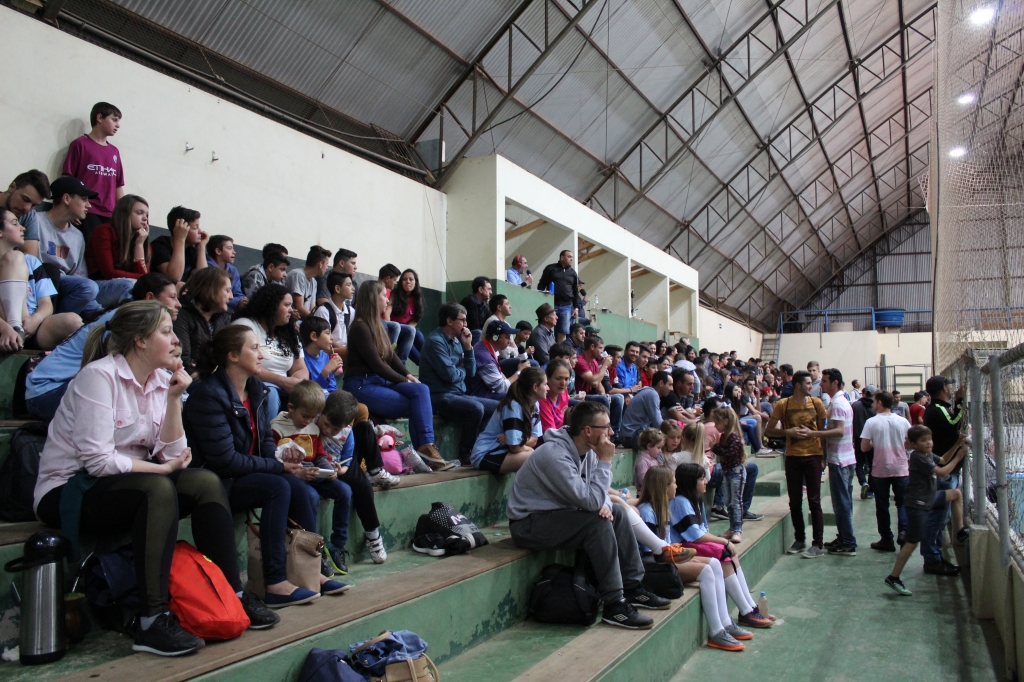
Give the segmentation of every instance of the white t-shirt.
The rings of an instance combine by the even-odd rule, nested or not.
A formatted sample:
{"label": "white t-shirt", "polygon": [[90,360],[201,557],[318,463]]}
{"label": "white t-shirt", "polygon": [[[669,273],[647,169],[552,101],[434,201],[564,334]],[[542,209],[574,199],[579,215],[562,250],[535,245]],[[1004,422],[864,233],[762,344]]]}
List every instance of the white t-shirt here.
{"label": "white t-shirt", "polygon": [[[268,335],[260,324],[250,318],[239,318],[232,323],[246,326],[253,330],[260,345],[260,350],[263,356],[262,368],[273,373],[287,377],[295,359],[290,350],[278,339],[268,340]],[[301,347],[299,353],[299,360],[303,357]]]}
{"label": "white t-shirt", "polygon": [[901,477],[909,475],[907,451],[905,447],[905,441],[910,425],[906,419],[890,412],[873,416],[865,422],[860,439],[871,439],[873,452],[872,475],[879,477]]}

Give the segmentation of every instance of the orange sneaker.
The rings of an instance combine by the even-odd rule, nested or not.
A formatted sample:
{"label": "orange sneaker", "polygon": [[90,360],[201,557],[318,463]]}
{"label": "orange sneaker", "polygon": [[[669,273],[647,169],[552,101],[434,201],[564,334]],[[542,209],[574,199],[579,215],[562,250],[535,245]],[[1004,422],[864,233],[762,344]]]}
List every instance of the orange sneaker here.
{"label": "orange sneaker", "polygon": [[660,555],[655,555],[655,562],[680,564],[688,562],[696,556],[696,552],[693,548],[685,547],[678,543],[664,546]]}
{"label": "orange sneaker", "polygon": [[716,634],[710,635],[707,641],[708,647],[729,651],[737,652],[745,650],[745,645],[741,643],[733,637],[724,629]]}

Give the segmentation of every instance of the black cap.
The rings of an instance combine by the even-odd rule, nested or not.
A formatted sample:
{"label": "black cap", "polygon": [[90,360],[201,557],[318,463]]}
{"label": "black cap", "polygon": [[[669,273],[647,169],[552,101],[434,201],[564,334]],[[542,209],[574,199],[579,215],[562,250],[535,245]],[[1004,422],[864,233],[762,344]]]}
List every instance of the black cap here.
{"label": "black cap", "polygon": [[91,199],[98,197],[98,193],[89,189],[77,178],[70,176],[61,176],[53,181],[50,186],[52,197],[55,204],[60,202],[65,194],[70,194],[85,197]]}
{"label": "black cap", "polygon": [[926,391],[930,394],[928,395],[936,396],[941,393],[945,386],[954,383],[952,380],[941,375],[937,375],[928,379],[926,385]]}

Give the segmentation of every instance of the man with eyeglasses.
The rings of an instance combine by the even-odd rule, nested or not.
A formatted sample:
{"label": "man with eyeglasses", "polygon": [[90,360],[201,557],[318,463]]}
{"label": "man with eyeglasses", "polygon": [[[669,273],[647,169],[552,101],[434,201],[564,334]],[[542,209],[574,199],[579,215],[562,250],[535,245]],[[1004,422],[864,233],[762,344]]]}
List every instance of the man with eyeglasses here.
{"label": "man with eyeglasses", "polygon": [[476,438],[498,405],[498,401],[468,395],[466,389],[466,379],[475,375],[476,365],[471,332],[467,325],[467,312],[465,307],[452,301],[441,305],[438,317],[439,327],[427,336],[421,354],[419,368],[419,380],[431,390],[431,400],[434,413],[460,426],[461,434],[459,448],[459,460],[466,466]]}
{"label": "man with eyeglasses", "polygon": [[615,448],[608,408],[603,403],[581,402],[571,412],[568,426],[546,432],[544,443],[536,449],[515,477],[507,506],[511,537],[518,547],[533,550],[575,550],[583,547],[598,581],[598,590],[604,605],[602,619],[605,623],[629,629],[650,629],[653,619],[639,613],[635,608],[668,609],[671,602],[648,591],[642,584],[644,569],[627,512],[622,505],[611,503],[607,493],[611,484],[611,462]]}

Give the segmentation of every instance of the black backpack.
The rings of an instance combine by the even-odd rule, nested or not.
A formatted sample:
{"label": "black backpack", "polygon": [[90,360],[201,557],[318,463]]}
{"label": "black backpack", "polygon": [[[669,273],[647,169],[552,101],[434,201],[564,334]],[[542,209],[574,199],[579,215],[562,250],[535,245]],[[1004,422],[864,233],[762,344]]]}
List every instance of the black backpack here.
{"label": "black backpack", "polygon": [[47,422],[31,422],[20,427],[12,436],[10,454],[0,467],[0,518],[12,522],[24,522],[36,520],[33,508],[34,494],[40,459],[47,435]]}
{"label": "black backpack", "polygon": [[337,316],[332,306],[325,302],[315,307],[310,314],[314,316],[320,308],[326,309],[330,326],[330,330],[332,333],[337,324]]}
{"label": "black backpack", "polygon": [[552,564],[543,568],[539,579],[534,585],[529,604],[529,614],[536,622],[555,624],[572,624],[589,626],[595,622],[599,613],[600,597],[596,589],[588,579],[584,565],[586,561],[577,553],[576,566]]}
{"label": "black backpack", "polygon": [[684,592],[684,586],[676,568],[675,564],[654,562],[653,558],[645,558],[643,562],[645,573],[642,583],[645,587],[658,596],[667,599],[678,599],[682,597]]}

